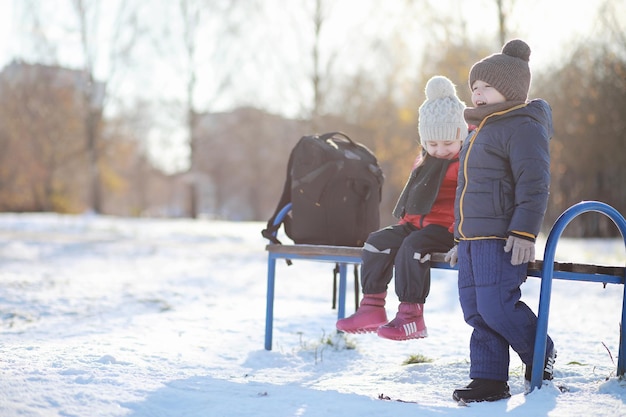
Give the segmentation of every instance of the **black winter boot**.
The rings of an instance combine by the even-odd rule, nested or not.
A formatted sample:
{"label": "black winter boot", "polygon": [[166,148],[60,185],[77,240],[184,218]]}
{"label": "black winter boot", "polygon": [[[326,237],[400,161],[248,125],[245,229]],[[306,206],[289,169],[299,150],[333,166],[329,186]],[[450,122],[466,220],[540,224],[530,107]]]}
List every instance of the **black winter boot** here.
{"label": "black winter boot", "polygon": [[[545,360],[542,378],[543,381],[550,381],[553,379],[554,369],[554,364],[557,356],[555,348],[553,349]],[[527,394],[532,391],[531,383],[532,375],[532,365],[526,365],[525,374],[525,379],[524,383],[525,387],[525,393]]]}
{"label": "black winter boot", "polygon": [[[544,367],[542,379],[545,380],[552,380],[554,371],[554,365],[557,355],[556,349],[553,349],[548,355],[544,362]],[[532,365],[527,365],[525,372],[525,380],[530,383],[532,376]]]}
{"label": "black winter boot", "polygon": [[471,383],[464,388],[457,389],[453,393],[453,399],[456,401],[462,401],[466,403],[472,402],[493,401],[509,398],[510,394],[509,387],[506,381],[502,381],[483,379],[474,379]]}

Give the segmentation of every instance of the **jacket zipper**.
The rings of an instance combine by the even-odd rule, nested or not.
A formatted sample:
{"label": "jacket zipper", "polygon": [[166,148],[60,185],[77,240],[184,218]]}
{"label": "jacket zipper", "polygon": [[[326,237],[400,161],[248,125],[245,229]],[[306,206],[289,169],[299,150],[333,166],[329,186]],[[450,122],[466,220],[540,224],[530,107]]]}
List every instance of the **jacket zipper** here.
{"label": "jacket zipper", "polygon": [[517,109],[525,107],[528,103],[524,103],[499,112],[493,113],[485,117],[474,131],[472,136],[469,139],[470,143],[467,150],[462,169],[464,181],[464,185],[459,198],[459,216],[460,218],[459,223],[456,228],[461,238],[466,238],[462,231],[462,228],[464,220],[464,216],[463,203],[468,184],[467,167],[469,156],[475,140],[479,132],[489,118],[495,116],[501,115]]}

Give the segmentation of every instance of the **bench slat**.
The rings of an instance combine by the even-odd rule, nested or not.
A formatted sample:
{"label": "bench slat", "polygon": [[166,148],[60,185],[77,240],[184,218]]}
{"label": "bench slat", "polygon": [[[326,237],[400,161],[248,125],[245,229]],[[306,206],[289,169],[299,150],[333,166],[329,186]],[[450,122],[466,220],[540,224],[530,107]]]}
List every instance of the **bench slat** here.
{"label": "bench slat", "polygon": [[[270,244],[265,247],[268,252],[304,256],[333,256],[360,257],[362,248],[356,247],[300,244],[289,245],[275,244]],[[624,277],[626,270],[624,267],[571,263],[554,262],[554,271],[604,275]],[[543,260],[537,260],[529,263],[528,267],[529,271],[534,271],[538,272],[543,269]],[[444,262],[445,253],[433,253],[431,256],[431,261],[436,262]]]}

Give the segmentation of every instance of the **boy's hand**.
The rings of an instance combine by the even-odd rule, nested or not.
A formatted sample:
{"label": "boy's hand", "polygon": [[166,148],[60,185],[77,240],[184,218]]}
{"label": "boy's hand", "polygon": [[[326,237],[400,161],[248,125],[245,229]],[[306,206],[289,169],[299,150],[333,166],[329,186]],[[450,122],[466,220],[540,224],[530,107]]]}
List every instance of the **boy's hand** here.
{"label": "boy's hand", "polygon": [[445,261],[449,263],[451,267],[453,267],[458,263],[457,245],[455,245],[447,252],[444,258]]}
{"label": "boy's hand", "polygon": [[511,235],[508,238],[505,246],[504,251],[508,253],[512,250],[511,261],[511,265],[519,265],[523,263],[527,263],[535,260],[535,246],[534,242]]}

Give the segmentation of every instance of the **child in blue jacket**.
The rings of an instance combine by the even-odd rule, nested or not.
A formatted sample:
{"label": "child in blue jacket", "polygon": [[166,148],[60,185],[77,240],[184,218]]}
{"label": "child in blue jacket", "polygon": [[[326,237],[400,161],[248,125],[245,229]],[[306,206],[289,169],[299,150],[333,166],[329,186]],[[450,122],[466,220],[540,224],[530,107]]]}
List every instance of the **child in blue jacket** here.
{"label": "child in blue jacket", "polygon": [[[527,101],[531,77],[529,66],[530,48],[522,40],[512,40],[503,47],[502,52],[486,57],[471,68],[469,78],[473,107],[465,109],[465,118],[468,124],[477,126],[464,143],[460,155],[460,165],[455,204],[455,239],[458,243],[446,256],[452,265],[459,264],[459,297],[465,320],[473,329],[470,341],[470,384],[454,391],[453,398],[458,401],[493,401],[510,397],[508,383],[509,347],[515,351],[526,365],[525,380],[531,379],[537,317],[526,304],[520,301],[521,293],[520,286],[527,278],[527,263],[534,260],[534,245],[547,208],[550,180],[549,141],[553,133],[551,107],[541,99]],[[552,379],[552,366],[556,355],[553,340],[547,339],[544,379]]]}

